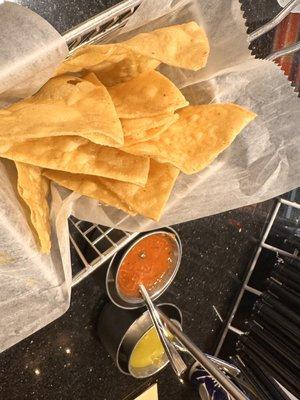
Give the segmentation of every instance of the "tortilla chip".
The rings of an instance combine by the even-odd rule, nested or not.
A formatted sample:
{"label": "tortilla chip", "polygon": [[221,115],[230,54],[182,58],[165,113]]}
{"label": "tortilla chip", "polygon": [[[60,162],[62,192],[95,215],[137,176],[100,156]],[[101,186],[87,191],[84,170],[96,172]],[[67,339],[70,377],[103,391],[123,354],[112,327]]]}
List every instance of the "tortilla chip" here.
{"label": "tortilla chip", "polygon": [[[72,178],[72,182],[79,182],[82,180],[87,179],[98,184],[102,187],[103,186],[112,193],[116,195],[119,191],[126,190],[127,195],[133,196],[140,188],[140,186],[134,184],[123,182],[117,180],[99,177],[95,177],[90,175],[80,174],[76,174],[68,173],[61,171],[49,170],[45,169],[43,173],[46,176],[50,179],[66,187],[67,183],[67,177]],[[68,187],[72,190],[76,191],[78,190]],[[75,188],[75,183],[72,183],[74,186]]]}
{"label": "tortilla chip", "polygon": [[81,48],[65,61],[63,63],[56,72],[57,75],[68,73],[77,73],[84,74],[90,71],[94,72],[105,86],[112,86],[125,81],[129,80],[143,72],[157,68],[160,62],[151,58],[136,53],[127,48],[125,48],[119,44],[107,44],[103,45],[88,45]]}
{"label": "tortilla chip", "polygon": [[102,64],[100,63],[106,62],[110,59],[113,54],[115,50],[115,45],[109,44],[102,45],[87,45],[82,47],[77,50],[70,56],[60,65],[56,71],[56,75],[62,75],[68,73],[76,73],[84,71],[90,70],[94,67]]}
{"label": "tortilla chip", "polygon": [[79,193],[90,197],[120,209],[132,215],[138,213],[146,217],[158,220],[160,217],[171,192],[179,172],[178,169],[168,164],[161,164],[153,160],[151,160],[148,180],[146,186],[142,188],[136,185],[103,178],[80,174],[72,174],[59,171],[45,170],[44,175],[61,185],[66,187]]}
{"label": "tortilla chip", "polygon": [[110,59],[98,66],[88,68],[88,71],[93,71],[94,75],[106,86],[109,87],[123,82],[131,79],[143,72],[148,71],[154,69],[159,65],[158,61],[149,59],[141,55],[136,54],[128,50],[118,47],[118,45],[113,45],[118,52],[118,54],[112,55],[111,54]]}
{"label": "tortilla chip", "polygon": [[106,87],[110,87],[120,83],[122,83],[134,78],[140,74],[155,69],[159,66],[160,62],[156,60],[131,52],[125,49],[122,50],[127,54],[122,60],[117,62],[113,62],[112,60],[104,65],[102,63],[101,68],[90,68],[96,74],[99,79]]}
{"label": "tortilla chip", "polygon": [[146,131],[137,132],[130,135],[126,135],[125,137],[124,146],[130,146],[134,144],[143,142],[155,139],[161,135],[165,131],[174,123],[179,119],[179,118],[178,114],[173,114],[173,117],[168,119],[170,120],[162,126],[146,130]]}
{"label": "tortilla chip", "polygon": [[137,155],[151,156],[161,162],[169,162],[187,174],[192,174],[200,171],[210,164],[219,154],[227,148],[247,124],[255,118],[255,114],[235,104],[212,104],[208,105],[191,106],[178,111],[179,116],[179,120],[172,125],[157,139],[124,147],[121,149]]}
{"label": "tortilla chip", "polygon": [[92,175],[105,177],[144,186],[147,181],[149,169],[149,159],[145,157],[134,156],[115,148],[97,145],[85,139],[78,137],[69,136],[67,137],[53,137],[27,141],[13,145],[0,146],[0,156],[6,158],[38,166],[44,168],[60,170],[75,173],[82,173]]}
{"label": "tortilla chip", "polygon": [[50,80],[31,98],[15,104],[0,113],[0,142],[7,141],[11,142],[44,137],[56,136],[77,135],[86,138],[95,143],[105,145],[122,145],[124,138],[122,127],[111,98],[105,87],[100,82],[96,85],[88,81],[76,77],[62,76]]}
{"label": "tortilla chip", "polygon": [[66,60],[62,64],[57,71],[57,75],[68,73],[85,73],[89,71],[95,72],[103,84],[110,86],[129,80],[141,73],[157,68],[161,62],[177,67],[198,70],[206,65],[209,52],[209,44],[207,38],[203,29],[198,26],[194,21],[180,25],[176,25],[163,28],[147,33],[142,33],[124,42],[115,44],[93,45],[89,45],[82,47]]}
{"label": "tortilla chip", "polygon": [[[65,187],[82,195],[84,195],[97,200],[102,203],[106,205],[111,205],[119,209],[124,211],[129,214],[135,214],[133,210],[115,194],[105,186],[102,182],[106,178],[101,178],[89,175],[79,174],[74,174],[66,172],[61,171],[49,170],[44,170],[44,175],[51,180]],[[138,188],[140,186],[132,185]]]}
{"label": "tortilla chip", "polygon": [[129,146],[151,140],[155,139],[162,131],[167,129],[168,128],[163,126],[163,127],[154,128],[131,135],[129,135],[125,137],[124,146]]}
{"label": "tortilla chip", "polygon": [[[123,119],[121,123],[124,123],[125,129],[127,129],[125,134],[123,126],[122,126],[126,140],[124,140],[124,145],[130,145],[139,142],[152,139],[159,135],[163,131],[165,130],[173,123],[178,119],[178,115],[172,113],[168,114],[150,117],[131,119]],[[98,78],[93,72],[83,77],[96,85],[100,83]],[[145,125],[149,127],[149,129],[145,129]],[[136,129],[139,128],[139,130]]]}
{"label": "tortilla chip", "polygon": [[49,189],[49,180],[43,176],[41,168],[30,165],[17,162],[16,165],[18,173],[18,191],[20,195],[30,209],[30,218],[33,226],[36,231],[40,244],[41,251],[44,253],[49,253],[51,248],[50,229],[50,218],[47,197]]}
{"label": "tortilla chip", "polygon": [[109,88],[108,89],[120,118],[137,118],[150,117],[168,113],[172,113],[177,109],[188,105],[188,103],[180,91],[168,78],[156,71],[150,71],[141,74],[131,80]]}
{"label": "tortilla chip", "polygon": [[[130,145],[134,143],[151,139],[155,137],[178,119],[178,115],[172,113],[168,113],[170,114],[165,114],[149,117],[129,119],[122,119],[121,121],[125,138],[127,135],[127,140],[123,145]],[[88,80],[97,85],[99,83],[100,83],[97,77],[93,72],[83,77]]]}
{"label": "tortilla chip", "polygon": [[202,68],[206,65],[209,52],[209,45],[207,37],[203,29],[195,22],[190,22],[184,24],[171,26],[163,28],[147,33],[142,33],[120,44],[140,54],[156,59],[163,63],[177,67],[189,69],[196,71]]}
{"label": "tortilla chip", "polygon": [[139,188],[134,192],[132,192],[132,185],[127,184],[126,186],[120,183],[118,187],[110,187],[106,179],[105,185],[111,189],[118,197],[124,201],[136,212],[141,215],[158,221],[160,218],[167,202],[179,173],[179,170],[175,167],[167,163],[163,164],[157,162],[151,159],[148,181],[144,188]]}
{"label": "tortilla chip", "polygon": [[121,119],[122,129],[123,127],[124,136],[138,133],[154,128],[160,127],[166,124],[171,121],[177,118],[173,112],[169,114],[165,114],[148,117],[141,118]]}

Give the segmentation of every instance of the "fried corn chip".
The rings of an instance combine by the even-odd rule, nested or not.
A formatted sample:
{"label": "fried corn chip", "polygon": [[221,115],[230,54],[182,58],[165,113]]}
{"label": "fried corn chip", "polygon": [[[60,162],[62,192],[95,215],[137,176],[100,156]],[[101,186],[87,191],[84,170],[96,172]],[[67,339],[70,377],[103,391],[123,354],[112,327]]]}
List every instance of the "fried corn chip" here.
{"label": "fried corn chip", "polygon": [[153,59],[134,52],[128,48],[123,47],[119,44],[106,44],[102,45],[88,45],[83,47],[77,51],[70,57],[61,64],[56,73],[58,75],[69,73],[79,73],[84,74],[90,71],[94,72],[103,84],[108,87],[131,79],[141,73],[149,70],[157,68],[160,63],[159,61]]}
{"label": "fried corn chip", "polygon": [[155,139],[161,135],[165,131],[179,118],[178,114],[173,114],[173,117],[168,119],[170,120],[167,122],[162,126],[146,130],[146,131],[137,132],[130,135],[126,135],[125,138],[124,142],[124,146],[130,146],[139,143]]}
{"label": "fried corn chip", "polygon": [[119,54],[111,55],[110,59],[106,61],[95,67],[91,67],[88,71],[92,71],[94,74],[105,86],[109,87],[123,82],[131,79],[135,77],[141,73],[154,69],[159,65],[159,62],[137,54],[123,48],[121,48],[117,45],[113,45]]}
{"label": "fried corn chip", "polygon": [[150,71],[139,75],[131,80],[109,88],[108,89],[120,118],[137,118],[150,117],[168,113],[172,113],[177,109],[188,105],[188,103],[177,87],[167,78],[158,72],[156,71]]}
{"label": "fried corn chip", "polygon": [[203,29],[195,22],[190,22],[184,24],[171,26],[163,28],[147,33],[142,33],[120,44],[138,53],[156,59],[163,63],[177,67],[194,70],[198,70],[202,68],[206,65],[209,52],[209,45],[207,37]]}
{"label": "fried corn chip", "polygon": [[163,127],[154,128],[131,135],[126,136],[125,139],[124,143],[124,147],[131,146],[135,144],[155,139],[162,131],[167,129],[168,128],[163,126]]}
{"label": "fried corn chip", "polygon": [[[157,136],[164,130],[178,119],[178,115],[169,113],[171,114],[159,115],[157,116],[133,119],[123,119],[125,130],[122,125],[125,137],[124,145],[130,145],[139,142],[155,138]],[[93,72],[83,77],[96,85],[100,83],[98,78]],[[145,130],[145,126],[147,126],[150,128]]]}
{"label": "fried corn chip", "polygon": [[81,173],[98,176],[106,177],[143,186],[146,184],[149,170],[149,159],[146,157],[134,156],[115,148],[97,145],[82,138],[69,136],[67,137],[53,137],[27,141],[10,146],[0,146],[0,156],[6,158],[30,164],[44,168],[59,170],[75,173]]}
{"label": "fried corn chip", "polygon": [[255,118],[255,114],[235,104],[211,104],[205,105],[191,106],[178,111],[179,116],[179,120],[169,127],[160,137],[155,140],[135,144],[135,145],[123,147],[122,150],[127,151],[133,154],[153,157],[161,162],[169,162],[187,174],[192,174],[200,171],[212,162],[221,152],[227,148],[246,125]]}
{"label": "fried corn chip", "polygon": [[[84,195],[97,200],[102,203],[106,205],[112,205],[117,208],[129,214],[135,214],[133,210],[115,194],[105,186],[102,182],[106,180],[109,181],[109,179],[101,178],[89,175],[79,174],[74,174],[66,172],[61,171],[49,170],[44,170],[44,175],[51,180],[65,187],[82,195]],[[138,188],[140,186],[132,185]]]}
{"label": "fried corn chip", "polygon": [[86,138],[95,143],[105,145],[122,145],[124,138],[122,127],[111,98],[107,90],[100,82],[96,85],[89,81],[75,77],[63,76],[61,77],[53,78],[44,85],[36,95],[29,99],[19,102],[0,112],[0,142],[8,141],[11,143],[15,141],[53,136],[79,135]]}
{"label": "fried corn chip", "polygon": [[129,80],[134,78],[140,74],[155,69],[159,66],[160,62],[156,60],[131,52],[126,49],[121,49],[125,52],[123,59],[117,62],[113,62],[110,59],[110,62],[104,63],[99,67],[90,69],[96,74],[99,79],[106,87],[110,87],[120,83],[125,82]]}
{"label": "fried corn chip", "polygon": [[[158,221],[160,218],[167,202],[179,173],[179,170],[175,167],[166,163],[162,164],[151,159],[148,181],[144,188],[139,188],[134,194],[132,191],[132,185],[123,185],[121,182],[118,187],[112,187],[111,190],[113,190],[116,195],[124,201],[137,213],[141,215]],[[106,181],[105,184],[109,187]]]}
{"label": "fried corn chip", "polygon": [[108,44],[104,44],[102,45],[87,45],[82,47],[77,50],[70,56],[60,65],[56,71],[56,75],[62,75],[68,73],[76,73],[84,71],[93,70],[92,68],[102,64],[103,63],[112,60],[112,63],[118,61],[112,57],[116,55],[116,45]]}
{"label": "fried corn chip", "polygon": [[158,220],[160,217],[171,192],[179,172],[178,169],[168,164],[161,164],[153,160],[151,160],[148,180],[146,186],[142,188],[136,185],[103,178],[96,177],[80,174],[72,174],[59,171],[45,170],[44,172],[45,176],[61,185],[66,187],[79,193],[93,198],[108,205],[114,206],[130,214],[138,213],[146,217]]}
{"label": "fried corn chip", "polygon": [[89,45],[82,47],[66,60],[62,64],[57,71],[57,75],[68,73],[75,73],[91,71],[95,72],[103,84],[110,86],[129,80],[141,73],[157,68],[161,62],[174,66],[194,70],[198,70],[206,65],[209,52],[209,44],[207,38],[203,29],[194,22],[190,22],[180,25],[176,25],[163,28],[147,33],[142,33],[124,42],[115,44],[93,45]]}
{"label": "fried corn chip", "polygon": [[172,113],[168,114],[157,115],[151,117],[137,118],[125,119],[121,119],[122,129],[123,127],[124,136],[128,135],[132,135],[151,129],[163,126],[171,121],[174,121],[174,117],[176,120],[176,114]]}
{"label": "fried corn chip", "polygon": [[50,222],[49,209],[47,201],[47,197],[49,189],[49,180],[43,176],[41,168],[34,166],[17,162],[16,164],[18,175],[18,191],[21,197],[25,202],[30,210],[30,216],[31,222],[37,234],[39,240],[41,251],[44,253],[49,253],[51,248],[50,233]]}
{"label": "fried corn chip", "polygon": [[[173,113],[165,114],[150,117],[139,118],[129,119],[122,119],[121,122],[125,137],[127,136],[127,142],[124,141],[124,145],[134,144],[134,143],[151,139],[157,136],[160,132],[164,130],[178,119],[178,115]],[[83,77],[87,80],[97,85],[98,83],[100,84],[99,80],[93,72]]]}

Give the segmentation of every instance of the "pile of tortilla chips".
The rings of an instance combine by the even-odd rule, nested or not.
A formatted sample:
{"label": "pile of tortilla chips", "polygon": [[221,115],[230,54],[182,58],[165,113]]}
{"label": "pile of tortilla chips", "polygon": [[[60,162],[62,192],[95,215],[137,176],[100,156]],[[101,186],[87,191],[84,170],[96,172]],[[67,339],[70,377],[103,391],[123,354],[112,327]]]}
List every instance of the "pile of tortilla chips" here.
{"label": "pile of tortilla chips", "polygon": [[47,199],[50,180],[79,193],[90,197],[105,205],[113,206],[132,215],[139,214],[155,220],[159,220],[179,173],[192,174],[201,171],[229,146],[236,136],[256,115],[235,104],[215,104],[191,106],[177,87],[166,77],[156,70],[160,64],[196,71],[206,66],[209,50],[208,40],[203,30],[194,21],[138,35],[123,43],[85,46],[77,51],[58,68],[56,75],[33,96],[0,111],[0,157],[11,159],[16,163],[18,174],[18,190],[30,212],[31,222],[39,238],[41,250],[47,253],[51,248],[49,214]]}

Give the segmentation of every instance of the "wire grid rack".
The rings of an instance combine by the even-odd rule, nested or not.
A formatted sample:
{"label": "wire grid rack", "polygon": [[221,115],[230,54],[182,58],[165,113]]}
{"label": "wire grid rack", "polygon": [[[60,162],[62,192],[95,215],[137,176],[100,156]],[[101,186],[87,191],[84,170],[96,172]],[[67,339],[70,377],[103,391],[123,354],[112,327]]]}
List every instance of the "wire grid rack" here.
{"label": "wire grid rack", "polygon": [[[291,192],[291,201],[284,198],[278,199],[261,239],[247,272],[229,316],[225,322],[215,306],[214,309],[221,322],[224,322],[224,327],[216,348],[214,355],[217,356],[222,352],[224,344],[230,331],[237,337],[247,333],[235,326],[234,320],[236,315],[239,311],[243,297],[250,293],[254,296],[253,304],[258,297],[262,294],[262,291],[257,288],[254,279],[250,285],[250,283],[253,275],[259,267],[259,259],[263,251],[266,250],[274,254],[275,258],[282,257],[286,257],[292,259],[296,259],[300,261],[300,241],[299,237],[289,246],[285,246],[285,240],[281,241],[281,245],[276,246],[271,244],[271,236],[274,226],[278,220],[278,219],[283,217],[286,220],[293,220],[298,227],[300,220],[300,203],[296,201],[297,193],[300,194],[298,189]],[[282,217],[278,217],[281,212]]]}
{"label": "wire grid rack", "polygon": [[136,10],[143,0],[125,0],[86,21],[72,29],[66,32],[63,36],[69,48],[70,55],[79,48],[84,45],[96,43],[100,41],[104,41],[105,37],[120,29],[125,25],[129,18]]}
{"label": "wire grid rack", "polygon": [[[69,220],[70,239],[71,243],[75,249],[83,264],[83,269],[73,275],[72,287],[77,284],[108,260],[120,249],[138,235],[138,233],[130,233],[119,230],[117,226],[113,229],[79,220],[71,216]],[[137,9],[143,0],[125,0],[66,32],[63,36],[68,46],[70,55],[76,50],[84,45],[96,43],[105,40],[106,36],[110,35],[122,28]],[[258,38],[273,28],[284,19],[297,4],[300,0],[291,0],[274,19],[270,21],[254,32],[249,35],[249,43]],[[300,49],[300,41],[294,45],[278,52],[275,52],[269,55],[268,59],[273,60],[280,56],[294,52]]]}
{"label": "wire grid rack", "polygon": [[[70,241],[81,260],[83,265],[83,268],[73,276],[72,286],[74,286],[80,282],[101,265],[110,259],[114,254],[138,235],[138,232],[132,233],[126,232],[117,228],[110,228],[103,226],[76,219],[73,215],[69,219],[69,223]],[[124,222],[123,218],[119,223]]]}

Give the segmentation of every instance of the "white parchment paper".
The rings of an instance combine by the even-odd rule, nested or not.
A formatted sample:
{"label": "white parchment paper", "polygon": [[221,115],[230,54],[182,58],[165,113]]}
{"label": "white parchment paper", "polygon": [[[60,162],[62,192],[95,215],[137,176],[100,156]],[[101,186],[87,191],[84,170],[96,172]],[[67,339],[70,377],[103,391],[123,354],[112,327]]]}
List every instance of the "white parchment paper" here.
{"label": "white parchment paper", "polygon": [[[62,197],[56,187],[52,185],[52,204],[53,248],[50,256],[40,255],[15,192],[13,168],[0,161],[0,352],[60,316],[68,308],[71,288],[71,270],[67,224],[67,217],[71,212],[78,218],[111,226],[117,225],[125,230],[144,230],[194,219],[268,199],[298,186],[300,177],[299,150],[300,105],[299,100],[281,70],[270,62],[256,60],[249,54],[246,31],[238,0],[191,0],[145,0],[119,35],[114,34],[109,40],[121,40],[140,32],[172,24],[195,20],[205,27],[210,41],[211,51],[207,67],[196,73],[168,67],[161,68],[182,90],[192,104],[215,102],[235,102],[256,112],[258,117],[213,164],[197,175],[191,176],[180,175],[164,215],[159,224],[141,217],[128,217],[120,224],[125,215],[120,211],[107,206],[99,206],[97,202],[76,194]],[[31,15],[31,24],[23,26],[27,34],[17,36],[18,51],[10,53],[5,41],[1,41],[0,50],[5,49],[10,61],[0,53],[0,82],[2,106],[16,95],[29,96],[48,79],[54,66],[58,64],[65,52],[65,46],[47,23],[41,28],[42,20]],[[45,44],[49,38],[51,45],[40,53],[38,43]],[[35,23],[41,27],[33,38],[30,32]],[[34,49],[28,49],[28,43],[23,45],[22,40],[29,41],[34,43]],[[17,93],[12,90],[15,86],[22,89]],[[2,69],[2,64],[10,67]],[[1,28],[0,41],[3,34]]]}
{"label": "white parchment paper", "polygon": [[0,108],[11,102],[30,95],[39,89],[52,75],[58,63],[65,58],[68,53],[68,49],[62,37],[50,24],[37,14],[26,8],[14,3],[6,2],[0,6]]}
{"label": "white parchment paper", "polygon": [[[25,214],[16,192],[16,171],[13,163],[2,160],[0,164],[0,352],[44,326],[64,313],[69,306],[70,296],[71,275],[67,221],[69,210],[66,202],[63,208],[59,207],[59,197],[54,193],[56,208],[52,210],[52,241],[53,245],[51,255],[43,255],[39,253]],[[27,9],[12,3],[5,3],[0,5],[0,108],[21,97],[29,96],[42,86],[52,75],[55,67],[63,60],[67,53],[67,47],[62,38],[55,29],[39,16]],[[57,239],[59,235],[59,245]]]}
{"label": "white parchment paper", "polygon": [[[34,238],[16,190],[16,172],[13,165],[9,162],[0,162],[0,351],[4,350],[60,316],[66,311],[69,305],[71,280],[70,267],[70,259],[67,220],[69,210],[65,204],[52,218],[52,248],[51,255],[44,255],[39,252]],[[58,248],[57,233],[60,238],[60,244],[64,247]],[[56,228],[54,220],[58,223],[58,230]],[[59,204],[58,199],[54,203]]]}

